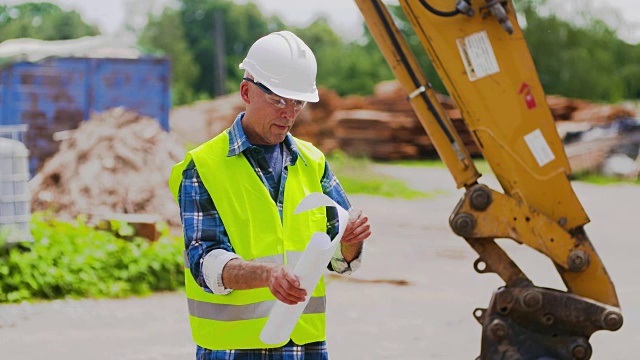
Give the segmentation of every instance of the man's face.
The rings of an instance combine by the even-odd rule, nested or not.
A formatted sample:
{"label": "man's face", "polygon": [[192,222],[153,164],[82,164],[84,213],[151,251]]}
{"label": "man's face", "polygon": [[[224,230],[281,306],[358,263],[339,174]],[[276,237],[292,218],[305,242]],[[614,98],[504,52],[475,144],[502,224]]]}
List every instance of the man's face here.
{"label": "man's face", "polygon": [[[297,109],[294,103],[288,99],[284,99],[274,94],[266,94],[256,85],[244,80],[241,84],[241,95],[246,104],[246,112],[242,122],[243,129],[250,142],[255,145],[274,145],[283,141],[286,135],[291,129],[301,109]],[[282,99],[286,105],[282,108],[276,106]]]}

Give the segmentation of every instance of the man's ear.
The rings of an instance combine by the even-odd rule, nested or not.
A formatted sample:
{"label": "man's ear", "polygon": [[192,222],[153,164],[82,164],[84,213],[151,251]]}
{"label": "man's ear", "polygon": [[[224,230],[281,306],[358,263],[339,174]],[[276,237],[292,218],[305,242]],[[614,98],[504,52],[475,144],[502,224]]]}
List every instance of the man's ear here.
{"label": "man's ear", "polygon": [[250,104],[251,102],[249,96],[249,85],[246,81],[242,81],[240,85],[240,94],[243,100],[246,104]]}

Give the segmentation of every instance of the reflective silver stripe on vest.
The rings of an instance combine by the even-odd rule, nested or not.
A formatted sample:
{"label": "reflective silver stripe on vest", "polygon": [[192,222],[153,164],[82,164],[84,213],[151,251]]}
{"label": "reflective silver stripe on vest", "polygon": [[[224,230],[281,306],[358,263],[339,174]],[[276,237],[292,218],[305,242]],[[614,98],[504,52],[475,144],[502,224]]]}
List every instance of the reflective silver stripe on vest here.
{"label": "reflective silver stripe on vest", "polygon": [[[204,319],[222,321],[232,321],[258,319],[268,317],[271,309],[277,300],[265,301],[253,304],[243,305],[215,304],[191,299],[187,299],[188,303],[189,314],[194,317]],[[325,313],[326,307],[326,298],[324,297],[312,297],[302,313],[304,314],[316,314]]]}
{"label": "reflective silver stripe on vest", "polygon": [[[284,258],[282,254],[275,254],[277,255],[272,255],[264,257],[258,258],[253,259],[252,261],[264,263],[269,263],[284,264]],[[287,254],[287,262],[290,268],[293,269],[301,257],[302,252],[298,252],[288,251]],[[184,259],[184,267],[189,270],[190,265],[187,251],[183,251]]]}

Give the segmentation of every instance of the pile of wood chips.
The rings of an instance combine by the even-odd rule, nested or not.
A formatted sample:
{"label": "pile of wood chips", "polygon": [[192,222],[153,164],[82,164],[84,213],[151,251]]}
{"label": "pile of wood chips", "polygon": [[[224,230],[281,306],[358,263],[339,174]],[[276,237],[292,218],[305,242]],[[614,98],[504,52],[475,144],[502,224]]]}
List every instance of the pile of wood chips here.
{"label": "pile of wood chips", "polygon": [[199,101],[192,104],[173,108],[170,114],[170,125],[171,133],[175,136],[177,140],[187,148],[192,148],[209,140],[230,126],[241,111],[244,111],[245,105],[239,93],[235,93],[217,98],[213,100],[203,101]]}
{"label": "pile of wood chips", "polygon": [[120,108],[116,108],[92,116],[89,120],[82,123],[61,142],[59,151],[45,163],[41,170],[29,183],[32,199],[32,211],[52,210],[58,219],[71,220],[82,214],[88,216],[91,222],[114,218],[121,214],[148,214],[175,227],[180,225],[179,209],[171,194],[167,184],[172,166],[183,159],[185,151],[180,143],[160,127],[158,121]]}

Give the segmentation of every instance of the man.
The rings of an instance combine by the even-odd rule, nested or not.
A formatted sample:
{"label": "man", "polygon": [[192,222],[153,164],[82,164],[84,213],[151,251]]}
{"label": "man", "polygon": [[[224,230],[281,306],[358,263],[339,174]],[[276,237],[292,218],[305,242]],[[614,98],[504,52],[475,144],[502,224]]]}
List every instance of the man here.
{"label": "man", "polygon": [[[170,186],[180,205],[184,231],[186,271],[185,278],[193,338],[197,345],[196,359],[327,359],[325,327],[325,290],[323,277],[314,289],[303,289],[292,270],[314,232],[325,231],[333,237],[338,231],[337,209],[329,207],[294,214],[295,207],[307,194],[320,191],[348,210],[350,205],[342,188],[326,162],[323,154],[310,143],[294,138],[289,132],[305,103],[319,101],[315,80],[317,68],[315,57],[306,44],[291,32],[283,31],[267,35],[254,43],[240,66],[245,72],[239,92],[246,105],[246,111],[238,115],[231,128],[187,154],[186,159],[173,168]],[[363,213],[350,209],[350,218],[341,243],[327,268],[339,273],[349,274],[359,266],[364,240],[371,235],[368,219]],[[259,335],[276,300],[292,305],[305,301],[307,296],[311,298],[286,344],[265,344],[260,341]]]}

